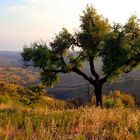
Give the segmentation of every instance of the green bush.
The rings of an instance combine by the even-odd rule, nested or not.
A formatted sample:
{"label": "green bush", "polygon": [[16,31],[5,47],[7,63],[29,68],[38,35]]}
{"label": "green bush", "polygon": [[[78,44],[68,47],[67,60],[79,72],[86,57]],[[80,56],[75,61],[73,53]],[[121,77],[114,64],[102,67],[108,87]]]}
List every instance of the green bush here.
{"label": "green bush", "polygon": [[13,102],[10,96],[6,94],[7,95],[0,95],[0,104],[5,104],[12,105],[13,103]]}
{"label": "green bush", "polygon": [[115,103],[113,99],[111,99],[109,98],[105,100],[104,105],[106,108],[110,108],[115,106]]}
{"label": "green bush", "polygon": [[22,87],[18,87],[17,92],[20,97],[19,101],[25,105],[28,105],[33,104],[39,100],[41,96],[42,96],[46,94],[45,87],[41,85],[36,85],[38,86],[33,85],[32,86]]}
{"label": "green bush", "polygon": [[114,91],[113,93],[112,90],[106,98],[104,102],[104,106],[107,108],[120,107],[134,107],[135,105],[135,98],[131,95],[127,93],[124,93],[118,90]]}
{"label": "green bush", "polygon": [[28,98],[22,97],[22,98],[18,100],[24,105],[30,105],[31,103],[31,102]]}

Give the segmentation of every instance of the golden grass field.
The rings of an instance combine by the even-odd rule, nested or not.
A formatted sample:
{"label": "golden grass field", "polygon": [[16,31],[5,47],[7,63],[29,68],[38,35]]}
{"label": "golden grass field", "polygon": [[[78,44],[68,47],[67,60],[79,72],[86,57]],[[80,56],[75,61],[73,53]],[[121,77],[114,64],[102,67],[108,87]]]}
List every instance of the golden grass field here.
{"label": "golden grass field", "polygon": [[[98,108],[93,105],[91,106],[86,106],[78,108],[72,108],[68,107],[68,103],[67,102],[41,95],[37,100],[33,102],[29,105],[22,102],[18,99],[23,98],[17,91],[18,85],[12,84],[1,84],[0,97],[0,140],[140,140],[140,111],[138,107],[134,106],[130,96],[128,95],[122,96],[120,92],[116,91],[114,95],[112,94],[108,97],[106,97],[105,104],[105,108]],[[123,103],[128,103],[127,106],[122,105],[121,100],[117,100],[123,97],[128,99]],[[29,97],[24,95],[24,99]],[[115,102],[114,106],[113,104],[114,100]],[[29,99],[31,99],[32,95]]]}
{"label": "golden grass field", "polygon": [[23,139],[30,140],[88,140],[92,139],[103,140],[131,140],[140,140],[140,111],[137,109],[124,108],[104,109],[92,107],[86,107],[77,109],[65,110],[49,111],[47,108],[42,110],[36,109],[29,110],[23,109],[19,109],[12,107],[0,105],[0,139],[16,140],[25,140]]}

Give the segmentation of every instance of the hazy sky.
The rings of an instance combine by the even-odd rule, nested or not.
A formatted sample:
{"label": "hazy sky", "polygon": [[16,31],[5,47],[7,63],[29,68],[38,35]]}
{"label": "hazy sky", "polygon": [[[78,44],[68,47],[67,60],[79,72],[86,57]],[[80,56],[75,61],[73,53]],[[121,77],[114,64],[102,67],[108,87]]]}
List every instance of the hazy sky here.
{"label": "hazy sky", "polygon": [[56,33],[61,30],[62,27],[66,27],[71,31],[77,30],[79,25],[79,17],[82,13],[82,10],[86,7],[87,3],[92,3],[100,14],[107,18],[112,22],[119,22],[123,23],[133,14],[137,14],[138,17],[140,17],[140,4],[139,0],[0,0],[0,50],[21,51],[24,44],[30,44],[31,42],[40,40],[49,41],[54,35]]}

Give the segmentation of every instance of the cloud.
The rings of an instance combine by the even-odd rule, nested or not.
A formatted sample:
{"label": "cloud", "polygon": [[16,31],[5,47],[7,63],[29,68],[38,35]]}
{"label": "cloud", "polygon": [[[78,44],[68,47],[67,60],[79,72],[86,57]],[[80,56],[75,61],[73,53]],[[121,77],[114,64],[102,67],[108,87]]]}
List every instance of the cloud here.
{"label": "cloud", "polygon": [[62,27],[65,27],[68,28],[71,32],[74,28],[76,31],[79,25],[79,15],[82,14],[82,11],[88,3],[92,3],[98,11],[101,14],[112,21],[117,22],[125,22],[128,17],[135,12],[139,14],[140,13],[139,6],[139,1],[137,0],[129,0],[125,1],[121,0],[113,0],[115,1],[109,0],[10,0],[14,2],[9,4],[8,4],[3,8],[5,9],[0,9],[0,42],[2,37],[5,38],[4,42],[11,42],[11,44],[15,44],[15,42],[20,40],[20,44],[22,42],[28,42],[42,38],[40,39],[46,40],[46,37],[48,40],[53,37],[55,33],[58,33]]}
{"label": "cloud", "polygon": [[79,16],[82,10],[86,5],[88,3],[93,3],[100,13],[111,20],[111,22],[114,21],[120,22],[125,21],[127,17],[136,12],[137,14],[139,11],[139,4],[138,0],[128,0],[127,2],[125,1],[119,0],[115,1],[109,0],[104,1],[100,0],[22,0],[22,3],[8,5],[6,8],[6,11],[12,13],[22,16],[24,18],[31,20],[38,20],[42,21],[42,24],[46,22],[48,24],[55,24],[56,21],[58,23],[56,24],[61,24],[63,25],[71,23],[72,25],[70,26],[78,25]]}
{"label": "cloud", "polygon": [[74,13],[82,8],[84,7],[80,6],[85,4],[85,0],[70,0],[72,1],[66,0],[59,0],[59,3],[58,0],[22,0],[24,1],[20,4],[12,4],[7,6],[6,9],[8,12],[12,12],[18,14],[20,14],[30,16],[34,16],[32,17],[38,16],[38,17],[42,15],[43,16],[45,16],[45,14],[51,15],[49,16],[56,14],[54,15],[59,15],[63,14],[64,15],[72,13]]}
{"label": "cloud", "polygon": [[57,32],[58,30],[58,28],[60,28],[63,26],[65,26],[72,29],[78,26],[79,22],[79,16],[80,12],[86,5],[88,0],[58,0],[23,0],[22,3],[16,3],[8,5],[5,10],[11,14],[11,15],[15,14],[19,17],[21,18],[22,16],[22,20],[24,19],[31,24],[34,22],[34,24],[36,24],[39,26],[46,26],[50,27],[49,30],[52,29],[53,33],[54,31]]}
{"label": "cloud", "polygon": [[40,15],[41,13],[39,9],[38,11],[37,5],[34,4],[30,2],[30,4],[27,0],[23,0],[25,1],[21,4],[12,4],[8,5],[5,9],[5,11],[10,13],[17,14],[24,16],[24,15],[29,16]]}
{"label": "cloud", "polygon": [[49,40],[53,37],[54,37],[54,34],[59,32],[63,26],[67,28],[71,31],[78,28],[79,24],[79,15],[84,7],[86,6],[87,1],[85,0],[22,0],[22,2],[8,4],[3,11],[3,13],[0,13],[0,29],[2,32],[0,33],[1,39],[0,37],[0,42],[5,42],[6,46],[10,46],[8,42],[10,42],[13,47],[15,43],[15,47],[18,48],[24,43],[27,44],[35,40],[43,39],[44,41]]}

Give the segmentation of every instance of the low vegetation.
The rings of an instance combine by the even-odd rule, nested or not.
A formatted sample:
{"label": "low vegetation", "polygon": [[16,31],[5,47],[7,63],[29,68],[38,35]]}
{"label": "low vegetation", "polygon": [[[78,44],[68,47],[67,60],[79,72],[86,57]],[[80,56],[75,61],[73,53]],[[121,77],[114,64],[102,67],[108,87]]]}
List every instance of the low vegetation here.
{"label": "low vegetation", "polygon": [[44,89],[42,85],[25,87],[20,87],[15,84],[1,83],[0,94],[0,139],[13,140],[50,140],[87,140],[93,139],[102,140],[108,140],[114,139],[118,140],[122,139],[140,139],[140,111],[135,105],[135,100],[132,96],[127,94],[123,94],[119,91],[110,92],[109,96],[104,97],[104,108],[98,108],[93,105],[95,97],[93,99],[92,106],[83,106],[78,108],[74,108],[74,103],[73,105],[69,102],[59,100],[46,96]]}
{"label": "low vegetation", "polygon": [[42,85],[32,86],[25,86],[27,87],[20,86],[16,85],[18,84],[10,83],[0,83],[0,105],[4,106],[8,106],[16,108],[27,109],[34,109],[34,107],[37,111],[37,109],[41,110],[45,109],[52,110],[57,110],[70,108],[73,106],[70,106],[71,102],[70,104],[69,102],[69,106],[67,102],[62,100],[58,100],[54,98],[52,98],[48,96],[46,96],[46,92],[44,87]]}

